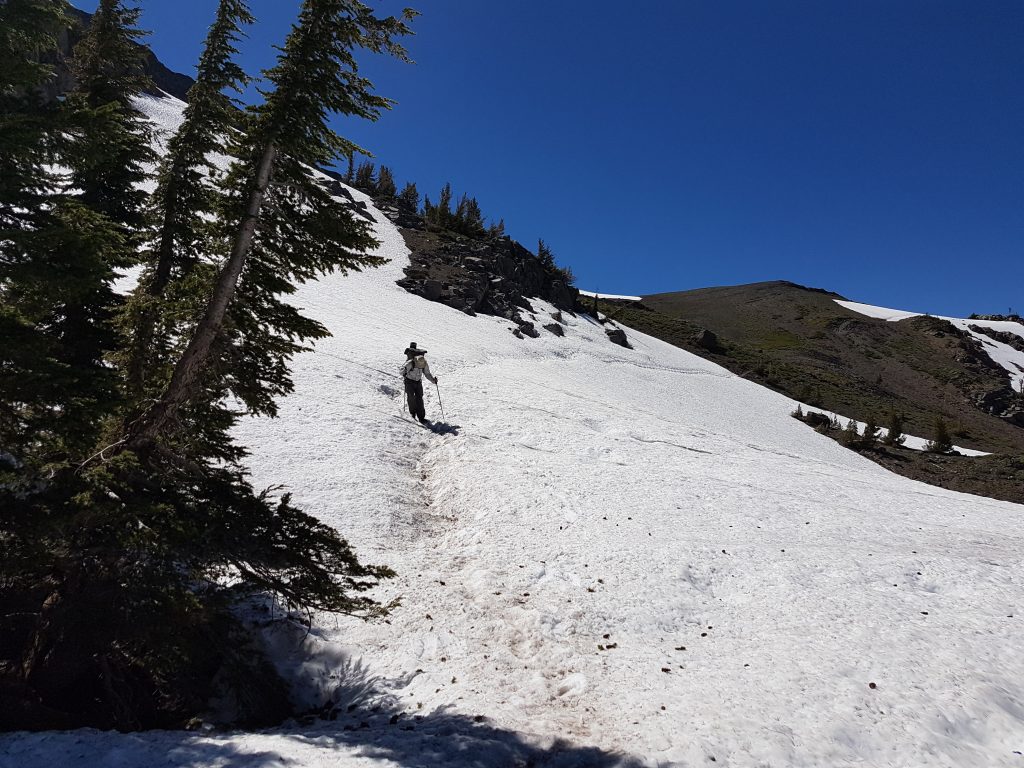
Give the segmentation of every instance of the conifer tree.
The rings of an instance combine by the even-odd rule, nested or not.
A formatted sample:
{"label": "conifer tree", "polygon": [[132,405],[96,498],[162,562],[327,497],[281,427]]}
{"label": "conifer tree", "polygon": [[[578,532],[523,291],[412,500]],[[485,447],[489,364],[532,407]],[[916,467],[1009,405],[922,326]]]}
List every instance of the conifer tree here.
{"label": "conifer tree", "polygon": [[476,198],[467,198],[462,226],[462,232],[472,237],[478,237],[484,234],[485,230],[484,219]]}
{"label": "conifer tree", "polygon": [[860,437],[857,424],[854,420],[850,419],[841,434],[841,442],[848,447],[856,446],[859,443]]}
{"label": "conifer tree", "polygon": [[939,417],[935,421],[932,438],[926,445],[925,449],[929,452],[943,454],[950,453],[954,448],[947,424],[943,418]]}
{"label": "conifer tree", "polygon": [[420,202],[420,197],[415,183],[409,182],[403,188],[399,194],[397,200],[400,207],[411,213],[418,213]]}
{"label": "conifer tree", "polygon": [[402,18],[379,18],[359,0],[303,0],[298,24],[293,28],[275,66],[264,75],[272,86],[264,103],[251,109],[247,128],[234,152],[239,159],[223,182],[229,198],[224,213],[231,252],[217,278],[207,309],[177,364],[163,396],[133,428],[128,445],[139,448],[168,433],[181,406],[203,398],[204,375],[219,375],[209,366],[217,337],[228,329],[243,338],[234,346],[260,349],[259,364],[248,367],[248,380],[234,390],[254,412],[274,413],[273,397],[291,390],[286,361],[307,341],[327,334],[322,325],[303,317],[279,297],[295,291],[295,283],[327,271],[356,269],[379,264],[383,260],[366,252],[375,243],[365,222],[357,221],[307,170],[328,165],[340,155],[363,151],[327,127],[327,114],[338,113],[376,120],[393,102],[372,92],[372,83],[359,75],[353,53],[357,47],[407,60],[407,53],[394,39],[410,32],[406,23],[415,13],[407,10]]}
{"label": "conifer tree", "polygon": [[903,433],[903,417],[894,411],[890,415],[886,434],[884,438],[884,444],[892,446],[897,446],[902,445],[905,441],[905,437]]}
{"label": "conifer tree", "polygon": [[428,225],[436,229],[452,229],[454,222],[455,216],[451,206],[452,202],[452,192],[450,183],[446,183],[439,195],[438,204],[432,204],[428,196],[424,202],[424,219]]}
{"label": "conifer tree", "polygon": [[54,170],[63,134],[58,104],[44,102],[40,92],[55,76],[52,67],[39,63],[38,52],[55,48],[58,31],[67,23],[61,0],[10,0],[0,5],[0,139],[0,336],[4,341],[0,345],[0,447],[25,462],[31,444],[50,443],[67,400],[70,371],[58,362],[59,339],[51,332],[68,285],[63,273],[73,255],[49,246],[60,224],[48,199],[61,180]]}
{"label": "conifer tree", "polygon": [[[145,192],[139,187],[146,178],[144,164],[153,160],[149,123],[132,102],[153,84],[143,72],[144,51],[139,42],[144,33],[136,27],[141,11],[136,7],[126,7],[121,0],[100,0],[86,35],[75,48],[72,64],[76,85],[68,100],[80,111],[71,164],[71,182],[81,191],[79,199],[92,210],[104,215],[127,235],[141,230],[145,220]],[[132,266],[139,260],[132,252],[118,266]]]}
{"label": "conifer tree", "polygon": [[552,271],[555,267],[555,262],[553,253],[543,240],[541,238],[538,242],[537,257],[540,262],[542,267],[547,271]]}
{"label": "conifer tree", "polygon": [[870,449],[875,447],[878,441],[879,429],[873,418],[869,418],[865,426],[864,432],[861,437],[861,447],[865,449]]}
{"label": "conifer tree", "polygon": [[505,232],[505,227],[503,218],[488,227],[488,235],[492,237],[497,238],[504,236]]}
{"label": "conifer tree", "polygon": [[[211,222],[216,214],[220,198],[213,183],[220,175],[211,158],[212,153],[225,153],[228,134],[240,128],[240,113],[232,94],[239,94],[249,79],[233,59],[243,26],[253,23],[253,19],[244,0],[220,0],[215,19],[209,30],[199,62],[196,81],[190,89],[181,127],[169,142],[167,152],[159,167],[157,188],[150,201],[154,212],[155,232],[145,272],[129,304],[124,322],[132,339],[128,373],[129,385],[138,397],[146,380],[159,385],[165,378],[151,375],[151,369],[170,364],[170,338],[181,336],[181,327],[167,327],[155,336],[154,326],[159,304],[169,284],[184,280],[203,256],[213,256],[215,229]],[[185,306],[180,309],[168,308],[163,314],[180,318],[183,312],[195,314],[199,308]]]}
{"label": "conifer tree", "polygon": [[374,192],[376,185],[376,172],[374,164],[368,161],[364,161],[358,165],[354,178],[354,186],[359,189],[366,192]]}
{"label": "conifer tree", "polygon": [[382,165],[379,171],[377,179],[374,187],[376,195],[383,198],[393,198],[397,195],[397,190],[392,171],[386,166]]}
{"label": "conifer tree", "polygon": [[[6,584],[19,583],[19,615],[31,617],[17,664],[0,664],[0,677],[12,668],[49,712],[60,710],[91,726],[126,729],[178,725],[205,705],[212,690],[202,674],[221,668],[241,686],[273,676],[254,648],[238,642],[240,630],[228,606],[247,595],[272,595],[285,605],[366,615],[382,610],[364,592],[391,571],[362,564],[338,533],[295,508],[288,499],[252,489],[228,431],[239,415],[223,405],[224,396],[234,393],[253,412],[273,413],[273,397],[290,389],[287,360],[304,341],[326,331],[281,301],[297,283],[331,269],[355,269],[380,262],[365,252],[373,243],[368,231],[308,171],[359,149],[326,128],[326,115],[333,111],[374,119],[391,102],[373,94],[371,84],[355,72],[354,47],[405,57],[395,38],[408,32],[404,19],[379,19],[358,0],[304,0],[299,21],[267,79],[274,88],[233,135],[231,153],[240,159],[221,183],[211,259],[224,258],[224,266],[195,285],[210,297],[200,320],[178,320],[189,340],[159,398],[112,443],[99,439],[97,420],[114,409],[89,391],[72,390],[97,413],[77,444],[49,463],[47,473],[0,485],[0,545]],[[108,288],[115,267],[134,261],[143,218],[134,186],[145,151],[128,158],[123,153],[142,133],[128,104],[138,82],[125,71],[133,17],[115,0],[103,0],[83,49],[79,91],[67,101],[75,119],[66,132],[74,145],[64,156],[76,185],[56,219],[63,228],[49,243],[54,252],[75,254],[62,273],[81,309],[74,321],[105,337],[96,342],[80,331],[87,374],[117,376],[105,345],[115,340],[106,322],[117,302]],[[188,264],[176,262],[164,295],[189,282]],[[105,150],[88,131],[106,119],[113,142]],[[0,621],[12,614],[5,602]],[[73,361],[57,360],[73,373]]]}

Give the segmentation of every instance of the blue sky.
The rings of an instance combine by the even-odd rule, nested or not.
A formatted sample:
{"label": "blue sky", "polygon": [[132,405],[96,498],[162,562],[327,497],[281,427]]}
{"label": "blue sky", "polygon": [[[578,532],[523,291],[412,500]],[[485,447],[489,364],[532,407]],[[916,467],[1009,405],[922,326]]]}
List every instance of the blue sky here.
{"label": "blue sky", "polygon": [[[829,288],[859,301],[943,314],[1024,310],[1024,3],[1016,0],[650,0],[637,2],[411,0],[374,4],[389,13],[409,3],[423,12],[408,43],[415,66],[367,56],[365,70],[382,94],[400,102],[376,124],[340,119],[335,127],[432,196],[445,181],[477,197],[486,216],[504,218],[508,232],[532,248],[541,236],[576,274],[578,286],[610,293],[647,293],[776,279]],[[154,31],[150,44],[168,67],[191,74],[216,0],[145,2],[143,25]],[[250,0],[259,22],[250,32],[242,62],[252,74],[273,62],[272,45],[283,40],[298,6],[297,0]]]}

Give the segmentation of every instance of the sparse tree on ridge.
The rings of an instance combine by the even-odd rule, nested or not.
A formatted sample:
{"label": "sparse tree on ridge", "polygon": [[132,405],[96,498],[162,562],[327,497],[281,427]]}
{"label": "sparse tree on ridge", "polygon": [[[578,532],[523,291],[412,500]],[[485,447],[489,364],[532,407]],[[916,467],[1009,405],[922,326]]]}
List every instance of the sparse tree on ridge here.
{"label": "sparse tree on ridge", "polygon": [[538,242],[537,257],[542,266],[546,270],[551,270],[555,268],[555,261],[554,256],[551,250],[541,238]]}
{"label": "sparse tree on ridge", "polygon": [[411,213],[418,213],[420,204],[420,197],[415,183],[409,182],[403,188],[397,197],[397,201],[400,207]]}
{"label": "sparse tree on ridge", "polygon": [[377,179],[374,187],[376,195],[383,198],[393,198],[397,195],[397,190],[393,175],[390,168],[382,165],[379,171]]}
{"label": "sparse tree on ridge", "polygon": [[441,191],[436,205],[432,203],[428,196],[424,200],[424,219],[427,224],[437,229],[451,229],[454,221],[454,215],[452,209],[452,192],[450,183],[446,183]]}
{"label": "sparse tree on ridge", "polygon": [[376,170],[374,164],[369,161],[363,161],[357,166],[354,178],[354,186],[359,189],[365,192],[373,192],[376,186]]}

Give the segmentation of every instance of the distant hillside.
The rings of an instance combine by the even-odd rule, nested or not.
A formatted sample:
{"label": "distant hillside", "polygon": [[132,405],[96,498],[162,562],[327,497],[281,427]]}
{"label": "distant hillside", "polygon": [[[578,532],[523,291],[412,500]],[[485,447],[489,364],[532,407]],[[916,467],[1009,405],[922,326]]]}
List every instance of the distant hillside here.
{"label": "distant hillside", "polygon": [[[874,420],[884,425],[891,412],[905,415],[905,432],[930,438],[937,416],[947,420],[958,445],[1008,456],[1024,455],[1024,399],[1011,388],[1007,371],[991,359],[980,341],[941,319],[922,315],[895,322],[867,317],[837,304],[840,294],[781,281],[644,296],[641,302],[600,302],[600,309],[624,324],[704,356],[737,373],[802,402],[864,422]],[[887,458],[880,462],[900,473],[940,485],[1003,498],[1024,499],[1024,478],[1015,464],[999,460],[963,460],[964,467],[940,471],[924,464],[932,459],[908,450],[900,462]]]}

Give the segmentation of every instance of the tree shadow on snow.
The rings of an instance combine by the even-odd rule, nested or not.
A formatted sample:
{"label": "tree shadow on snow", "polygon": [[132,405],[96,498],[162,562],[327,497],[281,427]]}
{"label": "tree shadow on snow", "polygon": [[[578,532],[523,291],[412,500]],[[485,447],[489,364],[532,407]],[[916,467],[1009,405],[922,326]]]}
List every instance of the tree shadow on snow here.
{"label": "tree shadow on snow", "polygon": [[[96,737],[84,736],[86,730],[47,735],[49,740],[33,748],[12,750],[9,764],[0,749],[0,768],[52,768],[54,756],[70,747],[83,765],[161,765],[185,767],[215,765],[219,768],[297,768],[310,765],[347,765],[347,759],[376,760],[408,768],[639,768],[645,764],[633,756],[556,738],[544,740],[498,726],[482,716],[441,709],[421,715],[415,707],[415,697],[404,691],[422,671],[392,679],[375,677],[361,661],[338,653],[335,647],[319,658],[308,657],[310,674],[306,701],[327,701],[316,712],[260,732],[223,732],[206,735],[160,732],[125,734],[92,732]],[[309,651],[312,647],[303,643],[295,651]]]}
{"label": "tree shadow on snow", "polygon": [[[266,732],[304,745],[293,757],[285,747],[277,756],[272,753],[225,755],[223,741],[209,757],[221,760],[224,766],[254,768],[303,765],[310,757],[310,748],[390,762],[408,768],[637,768],[644,764],[632,756],[558,739],[544,741],[495,725],[482,716],[441,709],[420,715],[412,696],[402,692],[420,672],[394,680],[374,677],[360,660],[337,659],[328,676],[334,684],[326,703],[317,713]],[[339,754],[331,762],[344,762]]]}

